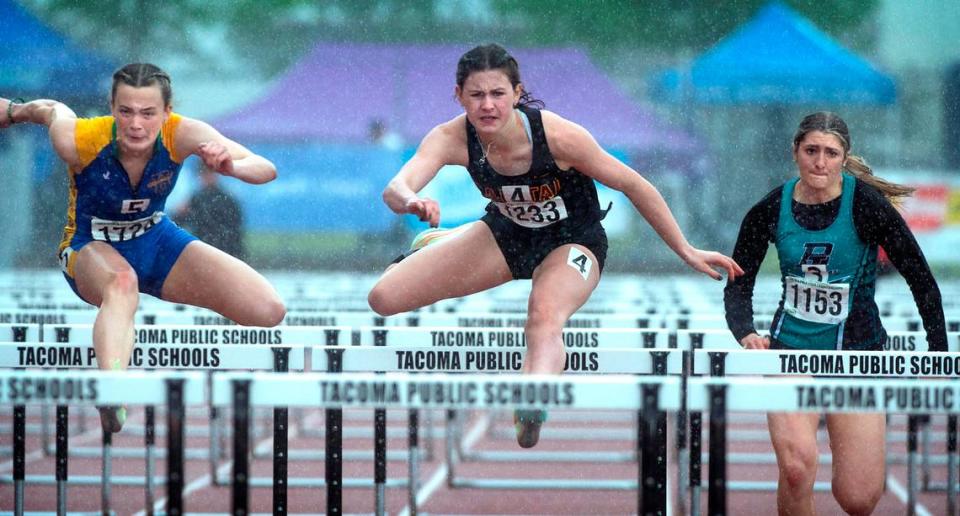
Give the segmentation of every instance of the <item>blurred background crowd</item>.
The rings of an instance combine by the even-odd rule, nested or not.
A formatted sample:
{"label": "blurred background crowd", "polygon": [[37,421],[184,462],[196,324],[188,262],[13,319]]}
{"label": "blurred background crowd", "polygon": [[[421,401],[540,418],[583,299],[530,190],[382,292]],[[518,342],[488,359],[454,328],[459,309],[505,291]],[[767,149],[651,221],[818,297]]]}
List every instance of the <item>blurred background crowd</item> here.
{"label": "blurred background crowd", "polygon": [[[902,210],[934,269],[944,275],[960,273],[960,268],[960,159],[960,4],[954,0],[705,1],[557,0],[235,0],[101,0],[0,0],[0,96],[62,99],[81,116],[108,114],[109,75],[124,63],[146,61],[164,68],[173,77],[174,111],[203,120],[277,164],[279,179],[259,187],[226,178],[206,177],[192,162],[167,205],[175,220],[199,233],[211,228],[211,237],[258,268],[379,271],[423,224],[389,212],[379,193],[431,127],[462,112],[453,97],[455,64],[461,54],[478,43],[498,42],[517,56],[526,89],[552,110],[586,127],[608,151],[642,173],[661,190],[693,245],[731,252],[741,218],[753,203],[796,171],[790,156],[792,135],[802,115],[823,109],[838,112],[850,126],[854,153],[864,156],[878,175],[919,188]],[[57,266],[56,249],[66,218],[68,180],[64,166],[55,159],[42,127],[0,131],[0,268]],[[605,223],[612,242],[608,270],[616,272],[671,272],[683,267],[621,196],[602,188],[600,204],[615,203]],[[427,194],[441,201],[443,227],[479,218],[485,203],[462,168],[441,171]],[[220,210],[199,214],[197,207],[214,205]]]}

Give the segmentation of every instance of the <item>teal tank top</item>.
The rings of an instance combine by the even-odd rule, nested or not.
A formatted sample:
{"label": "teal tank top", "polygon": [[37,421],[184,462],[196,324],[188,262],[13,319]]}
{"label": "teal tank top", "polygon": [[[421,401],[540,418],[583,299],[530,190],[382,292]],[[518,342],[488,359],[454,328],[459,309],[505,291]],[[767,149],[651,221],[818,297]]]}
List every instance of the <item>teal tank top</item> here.
{"label": "teal tank top", "polygon": [[[875,245],[868,245],[860,239],[853,222],[853,203],[856,180],[845,172],[842,176],[842,190],[839,212],[835,220],[827,227],[819,230],[807,230],[797,223],[792,213],[793,193],[799,179],[795,178],[784,185],[777,229],[776,244],[784,291],[771,336],[787,347],[801,349],[842,349],[844,324],[853,306],[854,298],[871,299],[875,289],[877,249]],[[856,343],[857,348],[868,347],[876,343]]]}

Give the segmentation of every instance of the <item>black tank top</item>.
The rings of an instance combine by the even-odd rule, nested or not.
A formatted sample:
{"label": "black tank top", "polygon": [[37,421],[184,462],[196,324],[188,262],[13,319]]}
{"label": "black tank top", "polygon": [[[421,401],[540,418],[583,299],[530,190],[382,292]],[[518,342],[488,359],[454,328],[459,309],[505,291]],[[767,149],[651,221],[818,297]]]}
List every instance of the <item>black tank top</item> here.
{"label": "black tank top", "polygon": [[528,118],[532,140],[532,160],[529,172],[516,176],[505,176],[497,172],[484,157],[480,141],[472,124],[467,119],[466,124],[469,159],[468,170],[473,181],[483,196],[490,200],[486,210],[509,220],[519,227],[535,230],[566,232],[599,223],[606,213],[600,208],[594,180],[572,168],[565,170],[559,169],[548,147],[540,110],[525,106],[518,107]]}

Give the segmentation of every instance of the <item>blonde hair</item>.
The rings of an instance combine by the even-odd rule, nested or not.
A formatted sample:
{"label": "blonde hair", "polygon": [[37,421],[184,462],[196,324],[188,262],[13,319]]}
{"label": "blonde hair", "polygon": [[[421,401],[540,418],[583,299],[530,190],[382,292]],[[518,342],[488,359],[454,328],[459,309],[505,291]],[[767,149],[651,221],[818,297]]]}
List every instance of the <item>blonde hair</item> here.
{"label": "blonde hair", "polygon": [[801,122],[793,139],[793,150],[796,151],[800,143],[809,132],[818,131],[836,136],[844,147],[845,159],[844,168],[853,175],[879,191],[894,205],[900,205],[903,200],[914,192],[914,188],[888,181],[874,175],[873,171],[864,158],[850,153],[851,141],[846,123],[837,114],[830,112],[816,112],[805,117]]}

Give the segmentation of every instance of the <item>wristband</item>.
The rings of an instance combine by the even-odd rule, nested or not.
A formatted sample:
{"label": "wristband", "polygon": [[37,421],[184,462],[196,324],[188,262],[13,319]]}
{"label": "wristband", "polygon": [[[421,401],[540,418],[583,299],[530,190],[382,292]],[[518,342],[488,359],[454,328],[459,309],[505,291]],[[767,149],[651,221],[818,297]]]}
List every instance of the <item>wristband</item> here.
{"label": "wristband", "polygon": [[7,117],[11,125],[15,123],[13,118],[12,111],[14,104],[23,104],[25,99],[17,97],[18,98],[10,99],[6,111]]}

